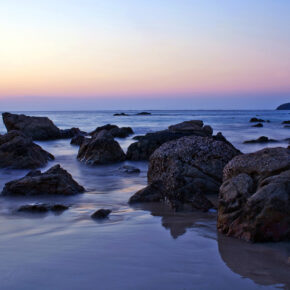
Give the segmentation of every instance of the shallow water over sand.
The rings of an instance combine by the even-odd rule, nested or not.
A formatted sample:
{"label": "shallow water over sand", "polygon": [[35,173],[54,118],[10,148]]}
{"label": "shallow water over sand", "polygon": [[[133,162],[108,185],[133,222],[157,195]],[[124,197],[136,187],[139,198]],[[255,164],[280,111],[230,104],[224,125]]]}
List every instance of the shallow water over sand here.
{"label": "shallow water over sand", "polygon": [[[147,162],[124,162],[142,169],[140,174],[125,175],[118,170],[123,164],[91,167],[76,161],[77,147],[70,145],[70,139],[45,142],[38,142],[43,148],[55,155],[56,159],[48,164],[43,170],[59,163],[72,174],[75,179],[87,189],[87,193],[71,197],[0,198],[0,289],[202,289],[259,289],[290,288],[290,243],[266,244],[250,244],[216,234],[216,213],[175,213],[165,205],[153,203],[131,207],[126,203],[131,195],[146,184]],[[131,126],[137,134],[163,129],[172,124],[191,119],[201,119],[213,127],[215,132],[221,131],[236,146],[244,152],[252,152],[265,146],[261,145],[243,145],[243,141],[265,135],[274,139],[282,140],[289,137],[289,129],[282,128],[281,121],[290,119],[288,112],[262,111],[258,112],[248,111],[154,111],[152,116],[112,117],[113,112],[29,112],[28,115],[44,115],[50,117],[60,128],[79,127],[86,132],[109,122],[121,126]],[[59,215],[49,213],[33,215],[14,213],[18,206],[31,202],[57,202],[70,205],[70,209]],[[0,169],[0,187],[10,180],[23,176],[28,171]],[[109,208],[113,210],[109,219],[99,222],[92,220],[89,216],[98,208]],[[257,115],[261,118],[272,120],[263,128],[252,128],[249,119]],[[119,141],[124,149],[132,142],[130,137]],[[287,146],[286,141],[273,146]],[[5,131],[1,123],[0,132]]]}

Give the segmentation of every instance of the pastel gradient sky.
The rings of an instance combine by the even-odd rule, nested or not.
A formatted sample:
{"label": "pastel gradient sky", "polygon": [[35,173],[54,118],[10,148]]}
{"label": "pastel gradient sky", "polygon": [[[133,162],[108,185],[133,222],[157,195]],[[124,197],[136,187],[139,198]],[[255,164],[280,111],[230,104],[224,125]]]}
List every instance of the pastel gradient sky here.
{"label": "pastel gradient sky", "polygon": [[290,101],[290,1],[284,0],[124,0],[0,0],[0,105],[4,110],[37,109],[112,109],[120,108],[137,109],[141,108],[186,109],[274,108],[281,103]]}

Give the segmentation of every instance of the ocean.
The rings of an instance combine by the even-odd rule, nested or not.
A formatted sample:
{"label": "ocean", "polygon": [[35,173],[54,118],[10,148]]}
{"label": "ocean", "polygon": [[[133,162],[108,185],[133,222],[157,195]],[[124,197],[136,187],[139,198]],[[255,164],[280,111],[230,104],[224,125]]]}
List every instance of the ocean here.
{"label": "ocean", "polygon": [[[76,158],[78,147],[71,145],[69,139],[62,140],[35,142],[55,156],[55,160],[40,170],[45,170],[56,164],[60,164],[82,185],[86,188],[86,193],[71,197],[50,197],[0,198],[0,289],[139,289],[263,289],[290,288],[290,243],[250,244],[218,234],[216,230],[216,213],[212,212],[175,213],[164,204],[152,204],[129,206],[127,202],[130,196],[147,184],[147,162],[137,162],[127,161],[121,164],[90,166],[79,162]],[[132,137],[164,129],[173,124],[188,120],[203,120],[206,125],[212,126],[214,133],[221,132],[230,142],[244,153],[253,152],[267,146],[289,146],[285,139],[290,137],[290,129],[283,126],[281,121],[290,120],[290,111],[176,111],[154,110],[150,116],[136,116],[137,111],[123,111],[131,116],[112,116],[118,111],[93,111],[15,112],[33,116],[47,116],[61,129],[76,127],[88,132],[108,123],[133,128],[135,134],[125,139],[116,139],[124,150],[133,142]],[[36,215],[19,214],[14,211],[20,205],[31,202],[55,202],[67,204],[71,207],[60,215],[50,214]],[[1,190],[6,182],[26,175],[27,170],[0,169],[0,184]],[[113,211],[108,219],[98,223],[89,217],[94,211],[101,208],[109,208]],[[280,142],[268,144],[242,144],[247,140],[256,139],[262,135]],[[126,175],[118,170],[124,164],[134,165],[141,170],[140,174]],[[271,121],[264,123],[264,128],[254,128],[249,121],[253,117]],[[5,134],[6,130],[1,120],[0,133]]]}

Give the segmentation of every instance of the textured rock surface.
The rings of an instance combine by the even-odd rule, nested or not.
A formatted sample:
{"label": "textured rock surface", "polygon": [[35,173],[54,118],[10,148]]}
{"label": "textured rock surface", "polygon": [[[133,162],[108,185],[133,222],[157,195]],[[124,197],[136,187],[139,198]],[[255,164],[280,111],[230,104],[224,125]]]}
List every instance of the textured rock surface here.
{"label": "textured rock surface", "polygon": [[23,178],[6,183],[2,192],[3,195],[12,196],[20,195],[21,196],[48,195],[72,195],[84,192],[84,188],[77,183],[67,171],[60,167],[60,165],[55,165],[45,172],[41,173],[40,171],[31,171],[25,176]]}
{"label": "textured rock surface", "polygon": [[4,135],[0,136],[0,167],[4,168],[23,169],[30,169],[37,168],[43,166],[50,160],[54,159],[53,155],[49,153],[44,150],[39,146],[33,142],[31,138],[26,136],[18,131],[11,131]]}
{"label": "textured rock surface", "polygon": [[105,164],[124,161],[126,158],[125,154],[117,141],[114,140],[110,133],[106,130],[101,130],[97,136],[90,139],[86,138],[80,147],[77,158],[81,161],[92,165]]}
{"label": "textured rock surface", "polygon": [[138,136],[138,142],[133,143],[128,147],[127,156],[128,160],[148,160],[151,154],[159,147],[163,144],[169,141],[175,140],[185,136],[195,135],[196,136],[212,136],[212,128],[209,126],[203,126],[203,122],[199,120],[193,120],[184,122],[171,126],[166,130],[146,134],[145,136]]}
{"label": "textured rock surface", "polygon": [[219,199],[218,220],[218,228],[222,233],[248,241],[260,242],[267,241],[277,241],[290,238],[290,149],[276,147],[278,148],[268,148],[249,154],[238,156],[229,162],[224,169],[223,183],[220,189]]}
{"label": "textured rock surface", "polygon": [[153,182],[144,188],[135,193],[129,200],[129,203],[134,204],[132,203],[148,202],[152,202],[161,201],[165,196],[164,190],[164,186],[161,181],[156,181],[158,182]]}
{"label": "textured rock surface", "polygon": [[50,140],[64,138],[71,138],[75,135],[79,134],[81,131],[77,128],[73,128],[65,130],[60,130],[49,118],[45,117],[35,117],[27,116],[23,114],[17,115],[19,114],[12,114],[7,112],[2,114],[3,120],[8,132],[13,130],[17,130],[29,137],[32,137],[33,140]]}
{"label": "textured rock surface", "polygon": [[[138,196],[142,198],[150,195],[151,190],[150,185],[154,183],[152,195],[158,199],[158,192],[163,194],[162,199],[169,200],[173,207],[178,209],[184,205],[189,205],[197,209],[207,210],[213,206],[209,200],[205,196],[205,194],[217,194],[222,181],[222,174],[224,166],[235,156],[241,153],[231,145],[226,142],[216,140],[211,137],[190,136],[178,139],[164,144],[160,147],[151,155],[148,173],[148,181],[149,185],[145,190],[145,194],[141,191],[131,198],[130,202],[136,201]],[[158,190],[155,190],[156,186],[156,182],[160,182]]]}
{"label": "textured rock surface", "polygon": [[107,124],[107,125],[102,126],[97,128],[92,132],[90,134],[91,136],[95,136],[100,132],[103,130],[106,130],[114,137],[124,138],[130,136],[128,135],[134,134],[134,131],[129,127],[122,127],[120,128],[116,125]]}

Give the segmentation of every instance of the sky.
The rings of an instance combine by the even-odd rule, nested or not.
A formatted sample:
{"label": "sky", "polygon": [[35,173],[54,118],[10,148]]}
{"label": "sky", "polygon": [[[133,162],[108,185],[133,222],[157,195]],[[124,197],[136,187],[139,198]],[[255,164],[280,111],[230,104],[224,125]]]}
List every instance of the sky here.
{"label": "sky", "polygon": [[285,102],[290,102],[290,1],[286,0],[114,0],[0,0],[0,110],[19,110],[126,109],[271,109]]}

